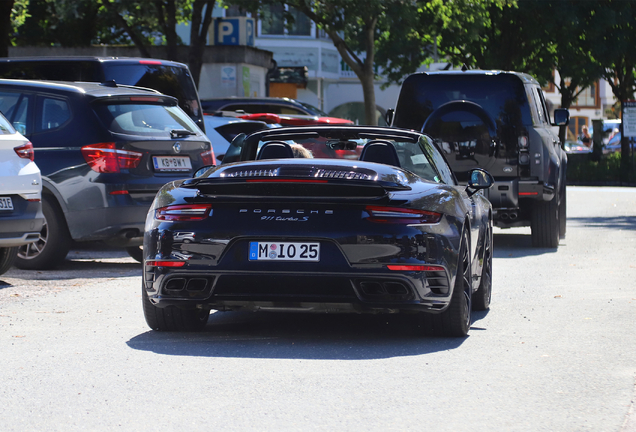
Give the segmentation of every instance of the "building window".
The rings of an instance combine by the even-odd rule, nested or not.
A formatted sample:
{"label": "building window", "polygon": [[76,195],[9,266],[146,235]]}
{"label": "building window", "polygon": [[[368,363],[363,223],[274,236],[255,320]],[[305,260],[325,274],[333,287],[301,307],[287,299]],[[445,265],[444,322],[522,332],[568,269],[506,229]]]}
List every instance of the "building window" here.
{"label": "building window", "polygon": [[[261,35],[280,35],[303,36],[311,36],[313,26],[309,18],[301,12],[292,7],[281,5],[269,5],[264,8],[260,17],[261,29]],[[293,18],[293,21],[286,22],[286,13]]]}
{"label": "building window", "polygon": [[582,91],[572,105],[572,107],[581,108],[586,107],[595,108],[599,108],[600,106],[599,88],[598,83],[594,83]]}

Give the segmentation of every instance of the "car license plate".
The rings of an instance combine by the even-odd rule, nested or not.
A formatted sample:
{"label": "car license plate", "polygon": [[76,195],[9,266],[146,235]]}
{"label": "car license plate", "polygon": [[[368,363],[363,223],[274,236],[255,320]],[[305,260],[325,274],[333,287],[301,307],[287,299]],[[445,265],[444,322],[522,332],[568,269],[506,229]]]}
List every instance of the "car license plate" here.
{"label": "car license plate", "polygon": [[267,260],[290,261],[309,261],[318,262],[320,259],[320,243],[290,242],[250,242],[249,247],[249,260]]}
{"label": "car license plate", "polygon": [[11,197],[0,197],[0,211],[5,210],[10,211],[14,210],[14,209]]}
{"label": "car license plate", "polygon": [[154,167],[156,171],[190,171],[192,167],[190,158],[186,156],[185,157],[165,156],[153,156],[153,161]]}

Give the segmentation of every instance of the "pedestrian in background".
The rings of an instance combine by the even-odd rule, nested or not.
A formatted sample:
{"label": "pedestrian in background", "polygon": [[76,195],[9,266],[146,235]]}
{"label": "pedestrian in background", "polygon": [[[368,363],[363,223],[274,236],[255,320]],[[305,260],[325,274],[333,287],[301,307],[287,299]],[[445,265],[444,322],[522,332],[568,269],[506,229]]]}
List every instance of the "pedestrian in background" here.
{"label": "pedestrian in background", "polygon": [[592,138],[589,132],[589,130],[587,125],[583,125],[581,129],[581,135],[580,139],[581,141],[586,147],[591,148],[592,146]]}

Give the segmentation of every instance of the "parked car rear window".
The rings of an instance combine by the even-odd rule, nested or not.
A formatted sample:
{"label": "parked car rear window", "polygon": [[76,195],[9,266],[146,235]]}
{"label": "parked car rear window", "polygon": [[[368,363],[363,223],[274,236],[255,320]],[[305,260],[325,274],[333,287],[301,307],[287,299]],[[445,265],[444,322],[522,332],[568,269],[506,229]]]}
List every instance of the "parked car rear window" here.
{"label": "parked car rear window", "polygon": [[180,101],[180,106],[186,113],[192,117],[199,118],[201,115],[198,101],[197,92],[194,86],[192,79],[185,68],[158,64],[116,64],[104,63],[104,75],[110,79],[114,79],[116,83],[143,87],[155,89],[162,93],[175,97]]}
{"label": "parked car rear window", "polygon": [[460,100],[466,100],[479,104],[499,126],[532,125],[531,115],[524,86],[518,77],[510,75],[466,75],[459,77],[455,75],[413,75],[404,82],[397,105],[395,125],[420,131],[428,116],[436,109],[448,102]]}
{"label": "parked car rear window", "polygon": [[164,137],[169,136],[171,130],[185,129],[198,135],[200,132],[198,128],[191,118],[184,113],[181,109],[175,106],[152,105],[146,104],[100,104],[95,107],[95,111],[102,122],[111,131],[117,133],[147,136],[150,137]]}
{"label": "parked car rear window", "polygon": [[0,114],[0,134],[12,134],[17,133],[11,124],[4,116]]}

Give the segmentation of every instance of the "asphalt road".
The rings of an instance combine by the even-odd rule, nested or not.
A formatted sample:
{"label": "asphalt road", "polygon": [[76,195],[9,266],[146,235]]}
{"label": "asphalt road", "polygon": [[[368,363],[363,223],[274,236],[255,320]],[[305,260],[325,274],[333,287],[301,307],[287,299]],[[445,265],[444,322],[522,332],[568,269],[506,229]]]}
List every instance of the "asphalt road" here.
{"label": "asphalt road", "polygon": [[475,315],[469,337],[464,339],[422,338],[412,333],[410,320],[399,316],[316,315],[249,313],[214,313],[202,334],[150,332],[143,319],[140,294],[140,265],[118,251],[75,250],[60,271],[25,272],[12,269],[0,279],[0,431],[48,430],[292,430],[577,431],[636,431],[635,392],[636,356],[636,188],[572,188],[568,190],[568,231],[558,250],[531,249],[528,229],[495,230],[494,295],[491,311]]}

